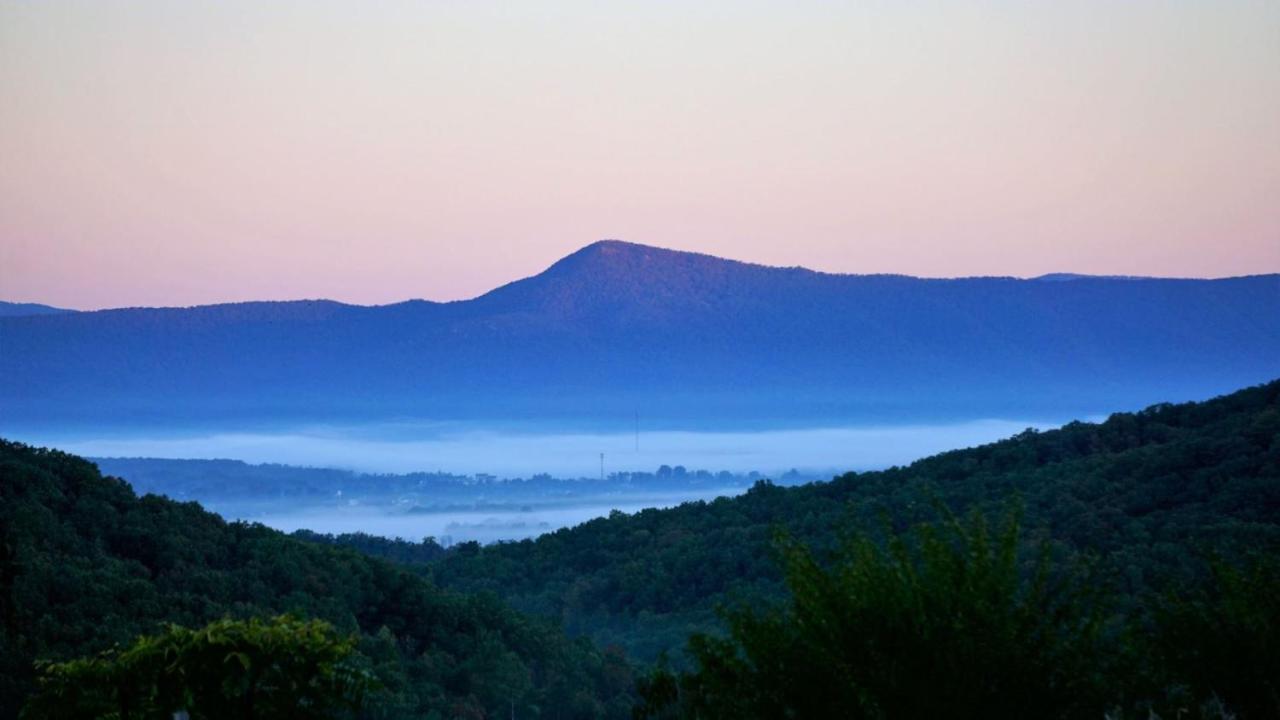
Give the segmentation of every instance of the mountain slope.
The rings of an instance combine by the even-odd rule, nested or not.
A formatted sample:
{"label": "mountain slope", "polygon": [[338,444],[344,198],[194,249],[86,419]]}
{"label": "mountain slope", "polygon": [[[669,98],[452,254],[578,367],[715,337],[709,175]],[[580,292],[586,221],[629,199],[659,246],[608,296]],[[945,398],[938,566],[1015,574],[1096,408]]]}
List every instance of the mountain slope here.
{"label": "mountain slope", "polygon": [[467,301],[362,307],[329,302],[251,303],[178,309],[131,309],[0,320],[0,398],[7,422],[153,422],[276,419],[345,419],[396,416],[440,418],[628,418],[635,409],[657,422],[691,425],[899,418],[1076,415],[1158,401],[1201,397],[1274,377],[1280,366],[1280,275],[1207,280],[1077,278],[1069,282],[991,278],[929,280],[897,276],[851,276],[766,267],[611,241],[589,246],[536,275]]}
{"label": "mountain slope", "polygon": [[788,489],[761,483],[743,496],[604,518],[530,540],[482,547],[467,544],[424,568],[441,584],[470,591],[491,591],[523,610],[560,619],[570,631],[588,634],[602,642],[620,642],[641,659],[681,647],[690,630],[716,628],[714,607],[735,598],[756,602],[782,593],[781,575],[770,547],[778,527],[821,552],[833,551],[848,528],[872,531],[887,517],[896,529],[936,518],[935,500],[958,514],[979,509],[998,518],[1016,497],[1025,507],[1024,527],[1053,540],[1059,558],[1093,557],[1131,600],[1157,590],[1191,587],[1204,572],[1206,552],[1229,558],[1245,553],[1280,553],[1280,384],[1279,380],[1202,403],[1154,406],[1142,412],[1115,414],[1102,424],[1072,423],[1056,431],[1026,433],[984,447],[950,452],[882,472],[850,473],[828,482]]}
{"label": "mountain slope", "polygon": [[0,317],[13,317],[60,314],[75,312],[75,311],[34,303],[17,303],[0,301]]}
{"label": "mountain slope", "polygon": [[226,522],[193,503],[182,504],[151,495],[138,498],[122,480],[101,476],[94,465],[72,455],[0,441],[0,717],[14,717],[31,687],[34,660],[79,657],[157,630],[163,621],[198,627],[223,616],[258,617],[286,612],[328,620],[345,633],[360,632],[360,649],[386,688],[382,717],[485,717],[517,711],[521,717],[537,717],[555,707],[562,717],[628,717],[631,703],[629,669],[623,657],[569,641],[558,630],[518,615],[493,600],[448,592],[391,565],[350,551],[299,541],[259,525]]}

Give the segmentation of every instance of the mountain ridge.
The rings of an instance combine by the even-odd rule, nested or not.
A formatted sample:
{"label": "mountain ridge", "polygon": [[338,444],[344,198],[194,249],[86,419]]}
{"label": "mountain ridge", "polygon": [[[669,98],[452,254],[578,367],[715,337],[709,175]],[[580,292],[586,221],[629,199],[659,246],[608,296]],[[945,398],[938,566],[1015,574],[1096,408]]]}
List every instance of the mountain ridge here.
{"label": "mountain ridge", "polygon": [[71,313],[76,311],[38,303],[0,301],[0,318],[13,317],[19,317],[40,316]]}
{"label": "mountain ridge", "polygon": [[1280,274],[1203,281],[1188,279],[1038,281],[1007,278],[925,279],[888,275],[840,275],[758,265],[616,241],[602,241],[561,259],[544,271],[469,300],[360,306],[322,300],[116,310],[0,320],[0,404],[6,411],[0,422],[130,422],[221,417],[239,422],[261,417],[321,420],[398,417],[508,419],[630,417],[636,410],[657,421],[701,427],[793,417],[824,423],[874,418],[1073,416],[1167,399],[1194,399],[1273,377],[1280,367]]}
{"label": "mountain ridge", "polygon": [[[855,273],[827,271],[803,266],[780,266],[722,257],[706,253],[674,249],[614,239],[604,239],[589,244],[561,258],[538,273],[501,284],[476,296],[449,300],[435,300],[417,297],[385,303],[365,304],[320,297],[271,300],[247,300],[167,306],[139,305],[101,308],[93,310],[74,310],[33,303],[12,303],[0,301],[0,317],[11,317],[5,311],[7,307],[27,307],[44,309],[49,314],[78,312],[83,313],[96,313],[126,310],[191,310],[201,308],[252,305],[283,305],[324,303],[353,308],[375,309],[417,304],[444,306],[473,302],[534,280],[564,277],[569,272],[601,269],[607,274],[615,274],[616,262],[611,266],[607,259],[661,258],[669,263],[721,264],[754,271],[783,271],[791,273],[832,278],[878,278],[933,282],[1004,280],[1022,282],[1061,282],[1082,280],[1204,282],[1257,278],[1280,277],[1280,272],[1206,278],[1062,272],[1052,272],[1034,276],[986,275],[936,277],[887,272]],[[23,316],[47,313],[23,312]]]}

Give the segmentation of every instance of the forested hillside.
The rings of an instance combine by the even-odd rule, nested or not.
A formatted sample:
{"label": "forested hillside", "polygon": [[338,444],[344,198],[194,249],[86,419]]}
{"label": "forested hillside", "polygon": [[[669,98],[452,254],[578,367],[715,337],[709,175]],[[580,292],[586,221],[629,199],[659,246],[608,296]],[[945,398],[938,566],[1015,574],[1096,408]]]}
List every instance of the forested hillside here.
{"label": "forested hillside", "polygon": [[1280,550],[1280,380],[1202,403],[1156,406],[1141,412],[1117,414],[1100,424],[1074,423],[1050,432],[1029,432],[984,447],[950,452],[886,471],[847,474],[828,482],[788,489],[761,483],[743,496],[600,519],[531,540],[487,546],[463,545],[453,551],[420,566],[442,585],[466,591],[491,590],[519,609],[561,620],[572,633],[584,633],[604,643],[620,642],[642,660],[682,647],[689,632],[719,627],[715,606],[737,599],[781,597],[782,573],[770,543],[776,529],[783,528],[824,560],[851,529],[877,533],[886,519],[894,531],[937,518],[938,503],[958,514],[978,509],[999,517],[1013,501],[1024,506],[1023,524],[1032,539],[1048,539],[1058,560],[1091,560],[1128,600],[1202,579],[1209,553],[1224,557]]}
{"label": "forested hillside", "polygon": [[[260,619],[289,613],[334,624],[316,630],[325,673],[365,672],[374,682],[360,717],[626,717],[637,696],[632,670],[623,652],[598,650],[617,640],[645,660],[689,648],[640,682],[641,712],[654,717],[773,717],[806,708],[872,718],[909,716],[924,708],[967,707],[990,716],[1096,717],[1101,708],[1191,710],[1191,717],[1267,717],[1280,703],[1274,676],[1280,545],[1280,387],[1280,380],[1202,403],[1163,406],[936,456],[907,466],[789,489],[761,483],[743,496],[604,518],[526,542],[450,548],[358,537],[286,536],[261,526],[227,522],[193,504],[134,494],[124,481],[102,476],[90,462],[59,452],[0,442],[0,716],[13,716],[35,686],[34,660],[66,661],[151,635],[95,671],[92,659],[55,668],[42,706],[79,689],[83,671],[94,677],[175,642],[197,667],[207,655],[183,638],[207,636],[160,623],[210,628],[249,650],[292,622],[207,625],[222,618]],[[989,533],[981,518],[1006,517],[1020,513],[1020,523]],[[142,677],[142,687],[170,688],[171,676]],[[218,687],[208,686],[200,703],[221,703]],[[556,624],[591,638],[568,640]]]}
{"label": "forested hillside", "polygon": [[373,673],[382,689],[371,699],[371,717],[482,717],[514,712],[520,717],[629,717],[632,700],[631,670],[621,654],[597,651],[586,641],[570,641],[551,625],[523,617],[494,600],[442,590],[421,577],[351,550],[304,542],[261,526],[227,522],[195,505],[153,496],[137,497],[124,481],[101,476],[94,465],[71,455],[0,441],[0,717],[13,718],[33,687],[34,660],[62,660],[94,653],[158,630],[163,621],[195,628],[221,617],[254,618],[286,612],[329,621],[342,633],[357,632],[361,665]]}

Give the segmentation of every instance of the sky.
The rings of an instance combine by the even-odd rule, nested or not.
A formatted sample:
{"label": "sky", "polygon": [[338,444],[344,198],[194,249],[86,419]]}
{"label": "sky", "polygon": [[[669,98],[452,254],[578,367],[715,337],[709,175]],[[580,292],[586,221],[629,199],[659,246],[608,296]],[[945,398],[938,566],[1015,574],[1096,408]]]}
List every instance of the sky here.
{"label": "sky", "polygon": [[832,2],[337,2],[153,2],[0,0],[0,299],[82,308],[324,297],[365,304],[466,298],[541,269],[598,238],[616,238],[770,264],[852,273],[891,272],[927,276],[1018,275],[1064,272],[1212,277],[1280,271],[1280,1]]}

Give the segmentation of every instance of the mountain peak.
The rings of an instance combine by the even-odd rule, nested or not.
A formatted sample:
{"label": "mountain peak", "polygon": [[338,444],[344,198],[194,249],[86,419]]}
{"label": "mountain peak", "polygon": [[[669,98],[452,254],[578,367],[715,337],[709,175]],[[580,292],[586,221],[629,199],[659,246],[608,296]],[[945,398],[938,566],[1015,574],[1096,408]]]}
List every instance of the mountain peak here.
{"label": "mountain peak", "polygon": [[576,252],[623,252],[650,249],[661,249],[656,247],[618,239],[606,238],[590,243]]}
{"label": "mountain peak", "polygon": [[614,239],[604,239],[592,243],[566,256],[551,266],[547,272],[553,274],[587,268],[599,269],[621,266],[631,270],[639,269],[639,266],[661,266],[694,260],[721,262],[733,262],[706,255],[663,248]]}
{"label": "mountain peak", "polygon": [[[506,306],[537,307],[560,316],[620,313],[631,316],[666,317],[680,307],[704,305],[706,295],[731,291],[743,275],[753,275],[765,268],[703,254],[669,249],[613,239],[605,239],[590,244],[564,257],[540,274],[501,287],[482,297],[485,302]],[[751,284],[745,283],[736,286],[739,291],[750,292]]]}
{"label": "mountain peak", "polygon": [[1056,272],[1029,278],[1034,281],[1047,282],[1067,282],[1081,280],[1096,280],[1127,281],[1161,279],[1178,279],[1176,278],[1155,278],[1148,276],[1120,275],[1100,275],[1063,272]]}

